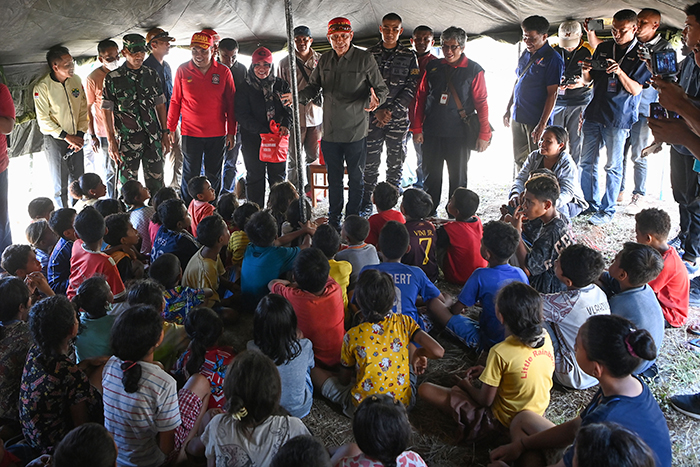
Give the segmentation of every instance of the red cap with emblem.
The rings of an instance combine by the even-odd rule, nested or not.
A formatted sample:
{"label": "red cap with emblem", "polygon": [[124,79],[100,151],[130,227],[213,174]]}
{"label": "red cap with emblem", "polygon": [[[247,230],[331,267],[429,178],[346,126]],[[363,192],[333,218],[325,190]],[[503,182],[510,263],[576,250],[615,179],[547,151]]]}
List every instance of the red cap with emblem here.
{"label": "red cap with emblem", "polygon": [[352,32],[351,22],[347,18],[341,17],[337,17],[329,21],[328,26],[328,35],[336,33],[348,32]]}

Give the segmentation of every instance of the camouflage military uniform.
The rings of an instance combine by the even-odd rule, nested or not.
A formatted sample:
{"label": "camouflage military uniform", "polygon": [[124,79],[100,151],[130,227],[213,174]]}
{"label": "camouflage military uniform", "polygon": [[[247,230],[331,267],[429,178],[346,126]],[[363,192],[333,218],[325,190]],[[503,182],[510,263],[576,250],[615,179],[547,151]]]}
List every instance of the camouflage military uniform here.
{"label": "camouflage military uniform", "polygon": [[380,71],[389,89],[389,96],[386,102],[378,108],[391,110],[392,114],[390,122],[380,129],[373,121],[375,116],[370,115],[370,122],[367,140],[367,152],[364,176],[363,211],[367,208],[371,208],[371,196],[377,182],[383,144],[386,140],[387,154],[387,161],[386,182],[398,186],[401,180],[403,164],[406,156],[406,138],[409,126],[408,107],[412,104],[420,75],[420,71],[415,53],[410,49],[400,44],[394,49],[385,49],[381,43],[366,49],[375,56]]}
{"label": "camouflage military uniform", "polygon": [[137,71],[127,67],[126,63],[107,75],[104,84],[102,109],[113,110],[115,130],[120,141],[119,149],[122,154],[122,163],[119,168],[119,184],[138,178],[139,165],[142,161],[146,186],[153,195],[163,186],[163,173],[164,159],[161,141],[161,128],[156,111],[156,105],[165,104],[165,98],[157,72],[142,65]]}

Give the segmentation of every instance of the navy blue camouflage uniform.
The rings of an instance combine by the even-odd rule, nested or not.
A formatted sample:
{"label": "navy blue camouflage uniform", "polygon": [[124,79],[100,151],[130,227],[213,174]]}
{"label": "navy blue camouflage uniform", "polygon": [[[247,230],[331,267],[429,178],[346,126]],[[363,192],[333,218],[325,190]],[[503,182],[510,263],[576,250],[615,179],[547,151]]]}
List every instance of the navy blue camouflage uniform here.
{"label": "navy blue camouflage uniform", "polygon": [[364,186],[362,206],[362,210],[368,210],[371,206],[371,196],[377,183],[383,145],[386,141],[387,155],[387,162],[386,181],[398,187],[401,181],[403,164],[406,156],[406,138],[409,126],[408,108],[413,102],[420,75],[420,71],[414,51],[400,44],[393,49],[385,49],[382,41],[366,50],[374,56],[384,80],[389,89],[389,97],[378,109],[388,109],[392,113],[390,122],[383,127],[377,126],[373,112],[370,116],[369,130],[367,138],[367,153],[364,174]]}

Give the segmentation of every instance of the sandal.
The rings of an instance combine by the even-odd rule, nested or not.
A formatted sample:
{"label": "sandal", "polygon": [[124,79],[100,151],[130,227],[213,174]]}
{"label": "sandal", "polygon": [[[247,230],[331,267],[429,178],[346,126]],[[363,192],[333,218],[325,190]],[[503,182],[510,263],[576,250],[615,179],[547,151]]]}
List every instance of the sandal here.
{"label": "sandal", "polygon": [[686,350],[697,353],[700,353],[700,338],[696,338],[690,340],[683,345],[684,346]]}
{"label": "sandal", "polygon": [[700,323],[694,323],[687,326],[687,332],[691,334],[700,336]]}

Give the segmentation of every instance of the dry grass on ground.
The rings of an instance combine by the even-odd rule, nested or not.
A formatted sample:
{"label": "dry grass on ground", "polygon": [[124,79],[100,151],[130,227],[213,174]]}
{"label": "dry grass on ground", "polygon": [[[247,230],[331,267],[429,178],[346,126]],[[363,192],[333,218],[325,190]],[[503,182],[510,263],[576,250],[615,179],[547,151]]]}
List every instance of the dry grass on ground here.
{"label": "dry grass on ground", "polygon": [[[684,349],[683,344],[690,338],[685,329],[667,329],[659,360],[663,383],[650,385],[667,419],[673,445],[673,466],[697,466],[700,462],[700,447],[696,440],[700,438],[700,423],[673,410],[666,401],[671,395],[700,390],[700,357]],[[419,400],[409,417],[415,430],[412,448],[421,454],[429,466],[482,466],[488,464],[488,452],[499,443],[454,444],[455,424],[452,419]],[[609,265],[624,241],[633,241],[634,229],[634,217],[618,213],[612,224],[600,228],[591,226],[585,219],[575,219],[573,229],[577,242],[583,242],[601,251]],[[476,362],[478,355],[464,347],[445,332],[433,332],[434,337],[446,348],[445,356],[440,361],[431,361],[427,373],[419,378],[419,383],[427,381],[450,386]],[[303,420],[308,428],[330,448],[353,440],[351,421],[321,398],[315,398],[311,414]],[[595,390],[573,391],[555,387],[552,391],[550,405],[545,416],[557,424],[574,417],[587,405]],[[507,186],[477,185],[470,187],[480,194],[481,204],[478,214],[484,222],[498,217],[498,207],[507,197]],[[678,225],[678,210],[674,203],[657,203],[671,215],[674,227]],[[459,288],[441,281],[438,285],[445,294],[457,295]],[[237,349],[243,348],[246,338],[240,334],[240,329],[251,329],[244,323],[234,337]],[[691,309],[690,322],[700,321],[700,309]],[[323,212],[319,206],[319,214]]]}

